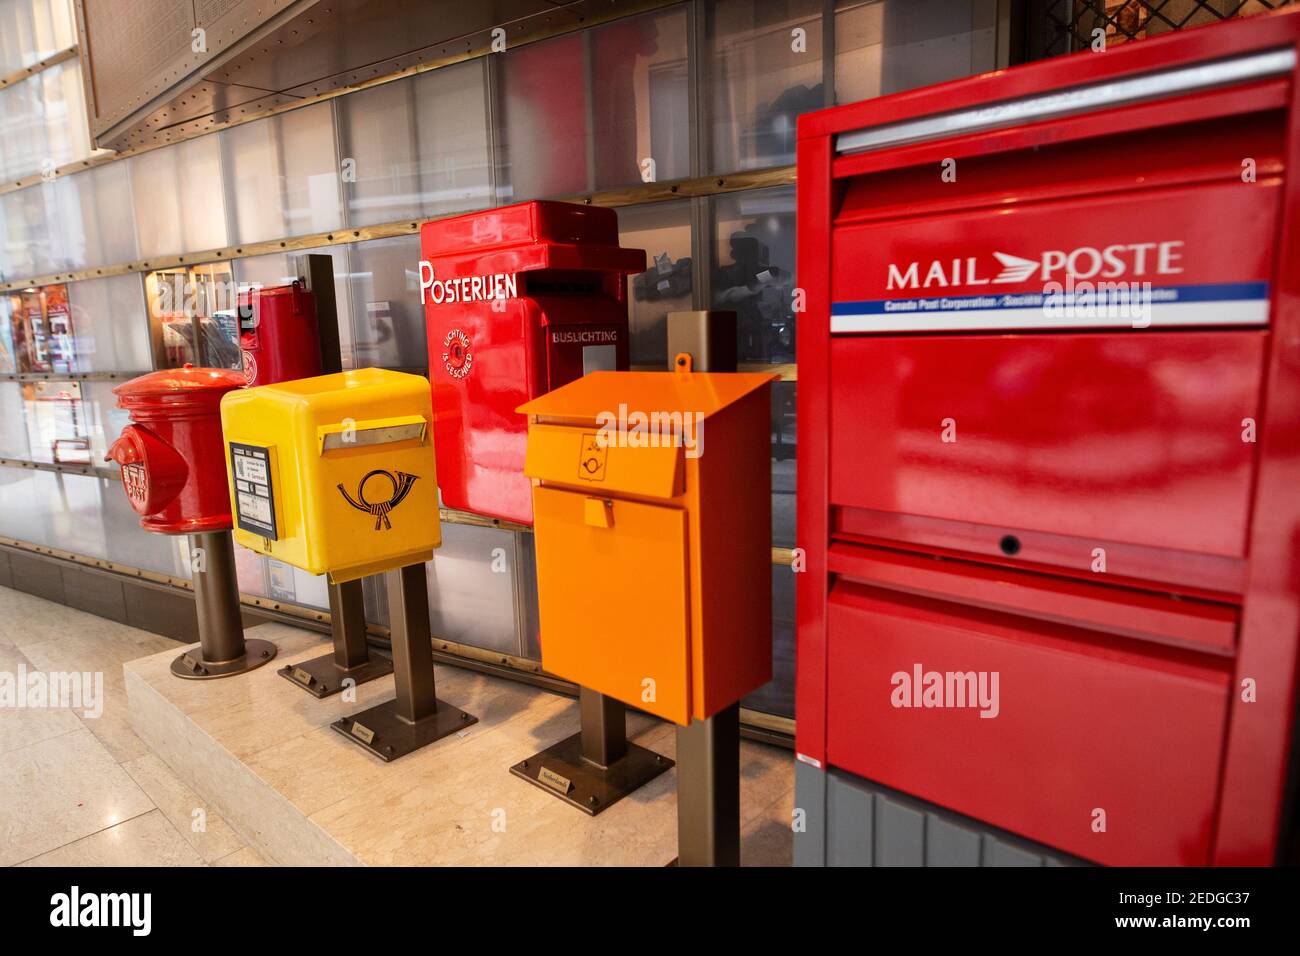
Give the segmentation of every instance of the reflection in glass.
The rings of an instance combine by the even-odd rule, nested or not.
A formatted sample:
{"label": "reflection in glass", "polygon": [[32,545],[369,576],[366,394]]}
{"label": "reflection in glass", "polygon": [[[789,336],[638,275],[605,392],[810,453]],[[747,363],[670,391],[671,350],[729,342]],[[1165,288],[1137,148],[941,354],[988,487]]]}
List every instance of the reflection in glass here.
{"label": "reflection in glass", "polygon": [[0,4],[0,75],[6,75],[32,65],[76,43],[77,39],[71,3],[66,0],[8,0]]}
{"label": "reflection in glass", "polygon": [[711,81],[711,170],[719,172],[793,164],[797,116],[826,106],[822,72],[821,0],[790,0],[781,4],[762,0],[721,0],[708,6],[708,34]]}
{"label": "reflection in glass", "polygon": [[499,65],[501,117],[498,133],[498,202],[502,204],[536,198],[577,193],[588,189],[589,165],[584,67],[586,39],[579,32],[524,46],[500,55]]}
{"label": "reflection in glass", "polygon": [[54,183],[60,218],[59,229],[60,269],[77,269],[126,262],[136,257],[136,232],[128,163],[111,163],[59,178]]}
{"label": "reflection in glass", "polygon": [[646,250],[648,267],[644,273],[628,276],[629,321],[631,337],[630,361],[634,365],[651,365],[667,368],[667,312],[692,309],[693,265],[689,201],[621,207],[618,211],[621,246]]}
{"label": "reflection in glass", "polygon": [[793,311],[795,282],[795,188],[779,187],[720,196],[712,200],[714,231],[712,294],[714,307],[735,310],[738,316],[739,358],[741,362],[786,363],[795,361],[795,315]]}
{"label": "reflection in glass", "polygon": [[31,460],[43,462],[78,464],[91,464],[91,446],[88,421],[82,399],[82,385],[79,381],[56,380],[41,380],[22,384],[26,423]]}
{"label": "reflection in glass", "polygon": [[515,532],[492,528],[442,523],[442,545],[427,566],[432,632],[440,638],[513,655],[521,655],[521,645],[515,611],[516,599],[516,579],[519,573],[516,546],[519,537]]}
{"label": "reflection in glass", "polygon": [[[38,174],[48,174],[58,167],[87,158],[100,151],[92,149],[85,117],[84,93],[79,61],[71,60],[48,68],[35,75],[0,90],[0,141],[5,144],[0,153],[0,175],[8,181]],[[4,45],[3,29],[0,29],[0,46]],[[0,24],[4,17],[0,3]]]}
{"label": "reflection in glass", "polygon": [[341,170],[336,164],[333,117],[330,103],[322,103],[229,128],[219,133],[226,176],[225,189],[233,217],[235,241],[247,243],[337,229],[342,223]]}
{"label": "reflection in glass", "polygon": [[136,273],[75,282],[68,287],[74,332],[75,372],[114,371],[141,371],[151,368],[148,320],[141,277]]}
{"label": "reflection in glass", "polygon": [[795,677],[795,577],[791,568],[784,565],[772,565],[772,594],[773,598],[772,627],[773,679],[743,699],[741,703],[743,707],[766,713],[789,717],[794,717]]}
{"label": "reflection in glass", "polygon": [[796,383],[792,381],[774,382],[771,388],[772,412],[772,456],[773,544],[782,547],[795,547],[796,511],[795,506],[796,478],[796,412],[795,403]]}
{"label": "reflection in glass", "polygon": [[685,178],[690,175],[687,13],[685,6],[621,20],[590,31],[594,188],[604,189],[637,183]]}
{"label": "reflection in glass", "polygon": [[42,183],[0,195],[0,222],[5,232],[0,239],[0,273],[7,281],[54,273],[61,264],[57,257],[56,243],[59,214],[54,183]]}
{"label": "reflection in glass", "polygon": [[92,477],[46,472],[37,472],[45,478],[36,482],[37,504],[47,517],[48,527],[47,545],[79,554],[99,558],[108,556],[103,524],[103,499],[110,494],[122,494],[120,484],[114,481]]}
{"label": "reflection in glass", "polygon": [[502,114],[498,130],[498,197],[504,203],[690,176],[687,11],[681,7],[650,13],[512,50],[497,59]]}
{"label": "reflection in glass", "polygon": [[237,309],[237,292],[230,263],[222,262],[185,268],[158,270],[147,275],[145,283],[151,319],[158,329],[158,354],[156,358],[158,368],[178,368],[188,363],[197,367],[238,369],[242,366]]}
{"label": "reflection in glass", "polygon": [[938,83],[996,68],[996,28],[997,0],[840,0],[835,7],[835,91],[837,103],[846,103]]}
{"label": "reflection in glass", "polygon": [[8,327],[6,331],[15,372],[23,373],[68,373],[77,371],[72,314],[66,284],[30,288],[7,295]]}
{"label": "reflection in glass", "polygon": [[190,578],[188,566],[190,539],[184,535],[165,535],[145,531],[140,526],[140,516],[133,511],[119,481],[108,481],[102,497],[102,522],[107,542],[108,560],[131,567],[139,568],[181,578]]}
{"label": "reflection in glass", "polygon": [[[19,382],[0,381],[0,458],[9,458],[19,460],[29,460],[28,434],[26,429],[23,387]],[[0,467],[0,474],[7,470]]]}
{"label": "reflection in glass", "polygon": [[300,277],[297,272],[296,259],[301,255],[328,255],[332,259],[335,291],[335,304],[340,342],[342,365],[344,369],[354,367],[352,335],[350,312],[349,274],[350,246],[332,246],[307,249],[297,253],[278,253],[236,260],[234,267],[239,288],[262,287],[266,288],[290,284]]}
{"label": "reflection in glass", "polygon": [[424,73],[417,77],[371,88],[339,99],[339,119],[344,168],[343,185],[347,197],[349,225],[362,226],[484,207],[491,202],[484,61],[472,61]]}
{"label": "reflection in glass", "polygon": [[413,82],[414,86],[419,180],[424,213],[429,216],[486,207],[492,203],[491,174],[488,139],[488,115],[485,76],[486,62],[474,61],[421,74]]}
{"label": "reflection in glass", "polygon": [[350,278],[353,354],[354,367],[424,368],[427,363],[425,323],[419,295],[418,263],[420,258],[419,236],[412,235],[353,244],[350,248],[353,265]]}
{"label": "reflection in glass", "polygon": [[147,258],[223,247],[229,243],[223,193],[220,141],[217,136],[205,136],[133,156],[125,164],[129,169],[140,256]]}

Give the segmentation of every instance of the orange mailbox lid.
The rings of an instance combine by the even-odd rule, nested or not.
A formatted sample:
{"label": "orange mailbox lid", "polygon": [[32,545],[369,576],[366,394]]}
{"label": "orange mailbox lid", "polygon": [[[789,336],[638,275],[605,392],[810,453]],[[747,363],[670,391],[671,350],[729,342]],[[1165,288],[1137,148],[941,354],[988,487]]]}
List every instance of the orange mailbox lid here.
{"label": "orange mailbox lid", "polygon": [[620,405],[625,413],[683,412],[698,413],[707,417],[738,401],[757,389],[780,378],[774,373],[644,372],[599,371],[593,372],[518,407],[516,412],[552,421],[590,422],[605,413],[621,419]]}
{"label": "orange mailbox lid", "polygon": [[162,404],[174,405],[218,405],[222,396],[233,389],[245,387],[246,381],[242,372],[230,369],[196,368],[188,363],[181,368],[160,370],[135,378],[115,387],[112,392],[117,396],[119,406],[125,409]]}

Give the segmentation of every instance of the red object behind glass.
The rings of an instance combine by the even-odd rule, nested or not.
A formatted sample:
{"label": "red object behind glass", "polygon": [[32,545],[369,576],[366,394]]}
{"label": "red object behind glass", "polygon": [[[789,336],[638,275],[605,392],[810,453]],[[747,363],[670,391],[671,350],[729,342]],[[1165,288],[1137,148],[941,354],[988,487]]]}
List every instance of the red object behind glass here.
{"label": "red object behind glass", "polygon": [[322,375],[315,297],[297,281],[289,285],[241,291],[238,298],[240,333],[244,375],[248,385],[257,386]]}

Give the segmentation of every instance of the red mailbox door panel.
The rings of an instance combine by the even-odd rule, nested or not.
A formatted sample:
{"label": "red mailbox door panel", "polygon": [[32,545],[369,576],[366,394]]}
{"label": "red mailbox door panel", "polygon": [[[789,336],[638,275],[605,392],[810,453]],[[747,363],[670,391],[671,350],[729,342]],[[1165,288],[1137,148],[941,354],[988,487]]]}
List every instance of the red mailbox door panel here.
{"label": "red mailbox door panel", "polygon": [[[533,359],[538,344],[532,332],[540,323],[540,308],[530,299],[503,299],[490,308],[461,305],[440,306],[437,323],[430,321],[429,354],[439,486],[443,500],[453,507],[514,520],[531,520],[531,483],[522,475],[527,438],[525,418],[514,411],[520,405],[546,390],[543,364]],[[440,329],[443,333],[436,340],[432,334]]]}
{"label": "red mailbox door panel", "polygon": [[1204,865],[1208,864],[1229,684],[1228,664],[1173,649],[1155,651],[1093,632],[866,588],[840,579],[831,590],[828,613],[828,754],[831,764],[1088,859],[1112,865]]}
{"label": "red mailbox door panel", "polygon": [[1265,332],[1146,332],[1106,333],[835,338],[831,350],[831,376],[838,390],[831,411],[830,499],[832,504],[978,523],[1011,532],[1027,530],[1227,556],[1244,554],[1255,443],[1243,440],[1243,421],[1258,416]]}

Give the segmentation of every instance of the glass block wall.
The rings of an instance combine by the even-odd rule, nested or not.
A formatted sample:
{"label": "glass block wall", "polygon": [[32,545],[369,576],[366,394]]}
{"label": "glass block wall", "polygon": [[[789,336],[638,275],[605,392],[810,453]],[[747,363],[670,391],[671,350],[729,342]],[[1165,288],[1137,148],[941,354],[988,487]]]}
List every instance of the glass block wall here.
{"label": "glass block wall", "polygon": [[[784,375],[772,398],[773,544],[795,547],[795,284],[795,193],[792,185],[636,205],[640,184],[791,166],[796,119],[803,112],[995,68],[996,0],[693,0],[409,77],[0,193],[0,282],[97,269],[222,248],[426,218],[528,199],[627,189],[633,204],[618,207],[623,244],[646,249],[651,268],[629,280],[633,364],[653,368],[667,364],[666,314],[674,310],[715,307],[738,311],[741,362],[777,366]],[[143,270],[0,293],[0,536],[181,577],[188,577],[185,540],[143,533],[102,456],[125,422],[110,391],[120,380],[175,361],[147,307]],[[459,643],[521,657],[538,657],[532,539],[523,531],[450,524],[428,574],[434,633]],[[333,258],[344,365],[425,369],[428,356],[418,288],[418,236],[338,243],[316,250]],[[0,90],[0,184],[92,157],[78,60],[74,56]],[[75,45],[69,0],[0,0],[0,75],[7,75]],[[746,703],[774,715],[793,715],[794,589],[790,567],[773,563],[776,678]],[[246,593],[316,608],[327,608],[325,581],[241,549],[239,582]],[[236,256],[229,267],[239,283],[279,284],[294,277],[291,254]],[[367,583],[370,619],[387,623],[382,589]],[[97,474],[23,468],[20,463],[92,465]]]}

